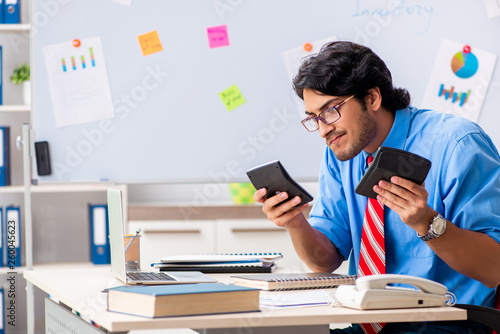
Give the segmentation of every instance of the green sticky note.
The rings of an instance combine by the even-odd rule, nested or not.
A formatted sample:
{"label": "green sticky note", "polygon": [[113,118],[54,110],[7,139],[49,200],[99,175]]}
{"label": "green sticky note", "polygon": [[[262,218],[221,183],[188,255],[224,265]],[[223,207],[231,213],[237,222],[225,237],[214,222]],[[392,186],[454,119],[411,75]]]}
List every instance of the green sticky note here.
{"label": "green sticky note", "polygon": [[219,95],[226,108],[229,112],[240,106],[246,102],[245,98],[244,98],[236,84],[221,92]]}
{"label": "green sticky note", "polygon": [[231,196],[235,204],[247,204],[252,203],[254,202],[253,197],[254,194],[256,190],[251,183],[230,183],[230,188]]}

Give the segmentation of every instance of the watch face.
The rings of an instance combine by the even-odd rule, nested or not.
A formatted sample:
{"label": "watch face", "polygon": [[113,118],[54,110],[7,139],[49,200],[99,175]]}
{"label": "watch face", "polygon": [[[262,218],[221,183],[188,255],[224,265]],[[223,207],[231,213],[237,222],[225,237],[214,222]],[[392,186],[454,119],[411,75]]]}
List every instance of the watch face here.
{"label": "watch face", "polygon": [[443,217],[439,216],[435,218],[432,223],[432,229],[436,234],[440,235],[445,232],[446,226],[446,221]]}

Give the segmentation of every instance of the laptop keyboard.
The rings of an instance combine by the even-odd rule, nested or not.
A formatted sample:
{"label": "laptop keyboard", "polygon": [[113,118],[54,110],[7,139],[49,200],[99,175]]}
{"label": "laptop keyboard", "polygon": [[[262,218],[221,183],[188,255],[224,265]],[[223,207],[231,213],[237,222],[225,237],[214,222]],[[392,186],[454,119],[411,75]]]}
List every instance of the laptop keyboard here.
{"label": "laptop keyboard", "polygon": [[127,273],[127,278],[134,281],[174,281],[176,280],[172,277],[164,273],[160,272],[131,272]]}

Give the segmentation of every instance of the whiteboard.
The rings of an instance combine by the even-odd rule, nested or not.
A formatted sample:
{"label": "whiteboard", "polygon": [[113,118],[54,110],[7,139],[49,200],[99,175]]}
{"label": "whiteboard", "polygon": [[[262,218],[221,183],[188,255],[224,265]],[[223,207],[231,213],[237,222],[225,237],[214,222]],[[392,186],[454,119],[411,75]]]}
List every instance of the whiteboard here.
{"label": "whiteboard", "polygon": [[[46,1],[34,0],[32,4],[34,104],[31,119],[35,141],[49,141],[53,174],[33,177],[41,182],[92,182],[101,180],[132,183],[167,182],[246,182],[245,170],[271,160],[280,160],[296,180],[316,181],[325,144],[317,133],[308,133],[299,122],[305,116],[292,91],[282,52],[325,39],[351,40],[371,47],[387,64],[393,75],[395,86],[407,88],[412,96],[412,105],[421,106],[436,54],[443,37],[500,55],[500,18],[489,19],[483,1],[431,1],[315,0],[301,1],[271,0],[213,0],[207,1],[133,0],[129,6],[118,0],[55,0],[50,6]],[[56,125],[43,49],[47,46],[95,37],[101,40],[115,116],[107,121],[105,128],[99,121],[61,127]],[[498,145],[500,141],[500,132],[494,130],[500,119],[498,115],[500,79],[497,66],[478,122]],[[156,30],[164,50],[144,57],[137,36]],[[227,25],[229,46],[209,48],[206,28]],[[229,112],[218,95],[234,84],[239,89],[246,102]]]}

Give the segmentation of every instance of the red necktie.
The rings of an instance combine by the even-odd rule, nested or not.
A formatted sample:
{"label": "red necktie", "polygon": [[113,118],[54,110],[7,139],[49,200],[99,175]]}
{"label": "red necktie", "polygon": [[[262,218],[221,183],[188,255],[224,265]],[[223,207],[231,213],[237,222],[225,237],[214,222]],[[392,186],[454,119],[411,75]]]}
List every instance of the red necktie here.
{"label": "red necktie", "polygon": [[[358,277],[379,274],[385,274],[385,252],[384,229],[384,205],[375,199],[369,198],[368,201],[363,224],[361,243],[360,257],[358,269]],[[366,334],[378,333],[386,323],[366,323],[360,325]],[[369,166],[373,160],[373,156],[368,156],[367,161]]]}

